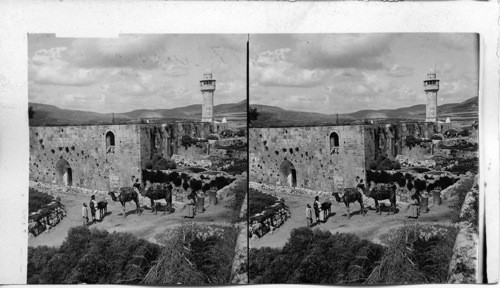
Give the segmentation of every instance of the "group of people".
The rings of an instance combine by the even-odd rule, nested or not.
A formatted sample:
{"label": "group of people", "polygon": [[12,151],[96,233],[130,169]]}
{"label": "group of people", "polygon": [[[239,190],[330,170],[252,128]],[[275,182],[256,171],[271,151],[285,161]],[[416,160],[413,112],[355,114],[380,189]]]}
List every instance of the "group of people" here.
{"label": "group of people", "polygon": [[[95,199],[95,195],[92,195],[88,207],[86,203],[83,203],[82,212],[82,217],[83,225],[86,226],[94,223],[97,221],[102,221],[102,220],[107,212],[106,210],[107,202],[105,198],[101,201],[101,206]],[[92,222],[90,222],[89,214],[89,210],[90,210],[90,214],[92,218]],[[100,210],[98,214],[97,212],[98,208]]]}
{"label": "group of people", "polygon": [[[326,222],[327,219],[331,212],[331,202],[328,200],[322,203],[320,203],[319,198],[319,196],[315,196],[313,204],[313,205],[312,209],[309,203],[306,206],[306,215],[307,227],[310,227],[314,225],[317,225],[322,222]],[[314,215],[313,213],[314,210]]]}

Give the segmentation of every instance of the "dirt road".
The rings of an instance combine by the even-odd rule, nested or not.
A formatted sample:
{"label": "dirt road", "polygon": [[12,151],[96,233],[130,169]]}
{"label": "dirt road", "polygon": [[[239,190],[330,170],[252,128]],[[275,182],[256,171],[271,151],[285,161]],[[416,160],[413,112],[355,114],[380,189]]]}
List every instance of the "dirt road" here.
{"label": "dirt road", "polygon": [[[148,209],[144,209],[141,215],[135,213],[135,203],[129,201],[126,205],[126,218],[123,217],[123,211],[120,203],[108,200],[108,212],[102,221],[89,225],[90,228],[105,229],[110,232],[129,232],[136,236],[156,243],[155,237],[166,229],[175,226],[180,225],[180,223],[193,221],[197,223],[201,223],[227,225],[231,216],[233,211],[224,206],[228,206],[232,198],[225,198],[215,206],[211,205],[207,207],[204,213],[197,213],[194,219],[183,218],[185,211],[176,211],[173,213],[164,215],[161,211],[156,215]],[[51,229],[48,233],[44,232],[36,237],[30,234],[28,245],[33,247],[42,245],[53,246],[58,246],[62,244],[67,235],[68,230],[72,227],[82,225],[81,209],[84,202],[88,204],[91,195],[84,195],[64,193],[55,194],[61,197],[61,201],[67,210],[67,215],[58,225]],[[96,200],[100,200],[99,195]]]}
{"label": "dirt road", "polygon": [[[439,206],[430,206],[429,213],[422,213],[418,219],[408,218],[410,211],[400,211],[395,214],[387,216],[387,212],[383,212],[382,215],[378,215],[375,210],[369,209],[363,217],[360,213],[360,207],[359,203],[353,203],[350,207],[352,217],[348,220],[347,213],[347,209],[343,203],[337,203],[332,197],[332,213],[325,223],[314,225],[313,229],[318,229],[327,230],[333,233],[353,233],[365,239],[380,243],[380,236],[387,233],[392,229],[402,226],[406,223],[436,223],[449,225],[449,212],[448,203],[444,202]],[[249,244],[251,248],[269,247],[278,248],[283,247],[288,240],[291,232],[293,229],[306,226],[306,221],[305,214],[306,204],[312,204],[315,197],[299,195],[293,195],[285,193],[279,193],[275,196],[281,197],[285,199],[285,203],[289,208],[292,216],[280,227],[273,232],[267,234],[261,238],[251,239]],[[328,199],[325,197],[320,197],[320,203]]]}

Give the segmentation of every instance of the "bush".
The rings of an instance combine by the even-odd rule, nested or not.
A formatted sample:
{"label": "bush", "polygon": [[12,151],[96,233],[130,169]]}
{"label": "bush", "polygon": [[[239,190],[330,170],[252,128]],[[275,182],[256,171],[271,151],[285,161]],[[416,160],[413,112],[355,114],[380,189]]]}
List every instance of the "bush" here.
{"label": "bush", "polygon": [[426,186],[426,181],[419,179],[415,179],[414,184],[414,186],[417,192],[420,192],[425,190],[427,185]]}
{"label": "bush", "polygon": [[245,181],[239,181],[235,186],[232,191],[234,194],[234,196],[227,207],[225,208],[229,208],[233,212],[230,218],[232,223],[235,223],[241,220],[247,220],[246,215],[244,215],[242,219],[240,219],[239,215],[245,198],[247,194],[247,182]]}
{"label": "bush", "polygon": [[268,207],[276,203],[279,199],[275,196],[261,192],[255,189],[251,188],[250,187],[248,202],[249,207],[248,208],[248,215],[252,216],[263,211]]}
{"label": "bush", "polygon": [[[332,235],[329,231],[313,230],[304,227],[295,229],[291,233],[290,238],[281,251],[268,248],[264,251],[255,249],[251,250],[249,266],[258,268],[249,272],[249,280],[254,284],[272,283],[331,284],[348,284],[363,283],[371,272],[382,255],[383,250],[382,246],[361,239],[353,234],[336,233]],[[261,263],[269,263],[266,267],[262,267]],[[256,263],[257,259],[260,263]]]}
{"label": "bush", "polygon": [[154,159],[153,159],[145,164],[147,169],[158,170],[160,170],[177,169],[175,161],[168,159],[166,159],[160,156],[155,156]]}
{"label": "bush", "polygon": [[[232,262],[235,254],[235,246],[238,233],[238,229],[233,227],[221,228],[215,227],[205,227],[194,225],[184,225],[180,227],[168,230],[158,238],[165,247],[155,264],[148,272],[143,282],[147,284],[176,284],[189,285],[212,284],[226,284],[230,282]],[[222,231],[209,236],[208,233],[216,229]]]}
{"label": "bush", "polygon": [[[445,228],[414,225],[410,225],[390,231],[383,240],[387,247],[379,264],[373,271],[365,283],[370,284],[396,285],[401,284],[446,283],[449,264],[451,260],[453,248],[458,230],[455,228]],[[441,229],[443,232],[437,233],[435,229]],[[429,235],[423,238],[422,235]]]}
{"label": "bush", "polygon": [[418,145],[422,147],[422,143],[429,142],[433,141],[429,139],[426,139],[426,140],[419,138],[417,138],[411,135],[409,135],[405,137],[405,146],[409,147],[410,149]]}
{"label": "bush", "polygon": [[228,185],[234,181],[234,179],[227,178],[223,176],[217,176],[215,179],[210,182],[210,185],[215,187],[219,190]]}
{"label": "bush", "polygon": [[54,197],[50,195],[40,192],[37,190],[33,188],[29,188],[29,213],[36,212],[53,201],[54,201]]}
{"label": "bush", "polygon": [[28,283],[37,284],[74,284],[78,283],[97,284],[133,284],[140,283],[160,253],[160,246],[146,241],[127,233],[109,233],[105,230],[89,229],[88,227],[80,226],[69,229],[67,238],[59,248],[33,248],[28,250]]}
{"label": "bush", "polygon": [[197,142],[196,139],[191,138],[189,135],[183,135],[181,138],[181,142],[180,144],[186,149],[194,144],[198,143]]}
{"label": "bush", "polygon": [[372,170],[396,170],[401,169],[400,163],[398,161],[392,160],[384,156],[378,155],[375,161],[375,162],[370,164],[369,167]]}
{"label": "bush", "polygon": [[245,159],[238,159],[233,162],[235,163],[226,168],[223,168],[222,171],[226,172],[232,175],[238,175],[244,173],[242,172],[247,172],[247,160]]}
{"label": "bush", "polygon": [[189,185],[191,189],[192,192],[196,192],[200,190],[201,190],[202,186],[202,181],[197,179],[191,179],[189,183]]}
{"label": "bush", "polygon": [[182,185],[183,189],[187,191],[188,190],[190,186],[187,180],[184,180],[183,184]]}
{"label": "bush", "polygon": [[[179,176],[178,172],[174,171],[169,173],[161,171],[154,171],[142,170],[142,177],[144,181],[149,181],[152,183],[168,183],[173,182],[174,184],[178,182],[178,181],[182,181],[180,177]],[[175,186],[180,186],[180,184]]]}

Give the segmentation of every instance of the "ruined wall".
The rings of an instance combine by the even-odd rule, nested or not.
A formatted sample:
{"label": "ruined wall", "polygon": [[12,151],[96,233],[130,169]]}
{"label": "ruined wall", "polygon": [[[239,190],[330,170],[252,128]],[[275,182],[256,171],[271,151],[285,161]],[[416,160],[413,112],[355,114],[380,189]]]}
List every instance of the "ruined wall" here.
{"label": "ruined wall", "polygon": [[168,159],[172,157],[175,154],[197,158],[202,155],[206,155],[208,151],[208,142],[197,143],[186,148],[181,145],[181,140],[183,135],[187,135],[193,138],[205,138],[213,132],[213,127],[211,123],[195,122],[188,123],[175,123],[153,124],[142,124],[140,128],[140,145],[142,165],[142,169],[145,169],[145,164],[156,156],[159,156]]}
{"label": "ruined wall", "polygon": [[[139,132],[139,125],[95,125],[93,126],[68,126],[46,127],[30,127],[30,179],[49,183],[62,184],[70,178],[72,186],[101,190],[109,190],[113,187],[127,186],[131,185],[131,176],[141,178],[141,160],[139,147],[140,143]],[[111,131],[114,136],[114,145],[107,145],[106,134]]]}
{"label": "ruined wall", "polygon": [[[283,128],[261,128],[249,129],[250,181],[276,184],[279,178],[281,185],[289,185],[289,178],[284,175],[286,171],[289,177],[294,175],[289,173],[291,167],[285,160],[290,161],[295,171],[296,187],[306,188],[315,190],[332,191],[332,186],[339,187],[354,187],[356,175],[365,179],[365,167],[364,130],[363,126],[346,126],[301,127]],[[332,132],[338,133],[338,147],[331,147],[330,138]]]}
{"label": "ruined wall", "polygon": [[371,163],[375,162],[378,156],[382,156],[390,159],[394,159],[398,154],[410,156],[426,156],[432,154],[432,142],[424,143],[411,147],[406,146],[405,141],[406,136],[410,135],[419,139],[432,137],[436,132],[437,127],[435,123],[427,122],[421,122],[419,123],[397,123],[391,124],[369,125],[364,126],[365,150],[366,160],[365,164],[367,169]]}

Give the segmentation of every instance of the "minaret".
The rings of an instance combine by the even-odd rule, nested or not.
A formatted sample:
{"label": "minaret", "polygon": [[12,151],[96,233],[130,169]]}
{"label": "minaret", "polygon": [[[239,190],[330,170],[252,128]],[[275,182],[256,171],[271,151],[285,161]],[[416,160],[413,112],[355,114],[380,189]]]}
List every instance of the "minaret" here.
{"label": "minaret", "polygon": [[424,80],[424,90],[426,93],[426,100],[427,98],[426,107],[426,122],[437,122],[437,93],[439,89],[439,80],[436,79],[436,73],[429,73],[426,80]]}
{"label": "minaret", "polygon": [[200,89],[202,93],[203,100],[202,107],[202,122],[213,122],[213,95],[216,88],[215,82],[212,78],[212,73],[205,73],[203,76],[203,80],[200,81]]}

